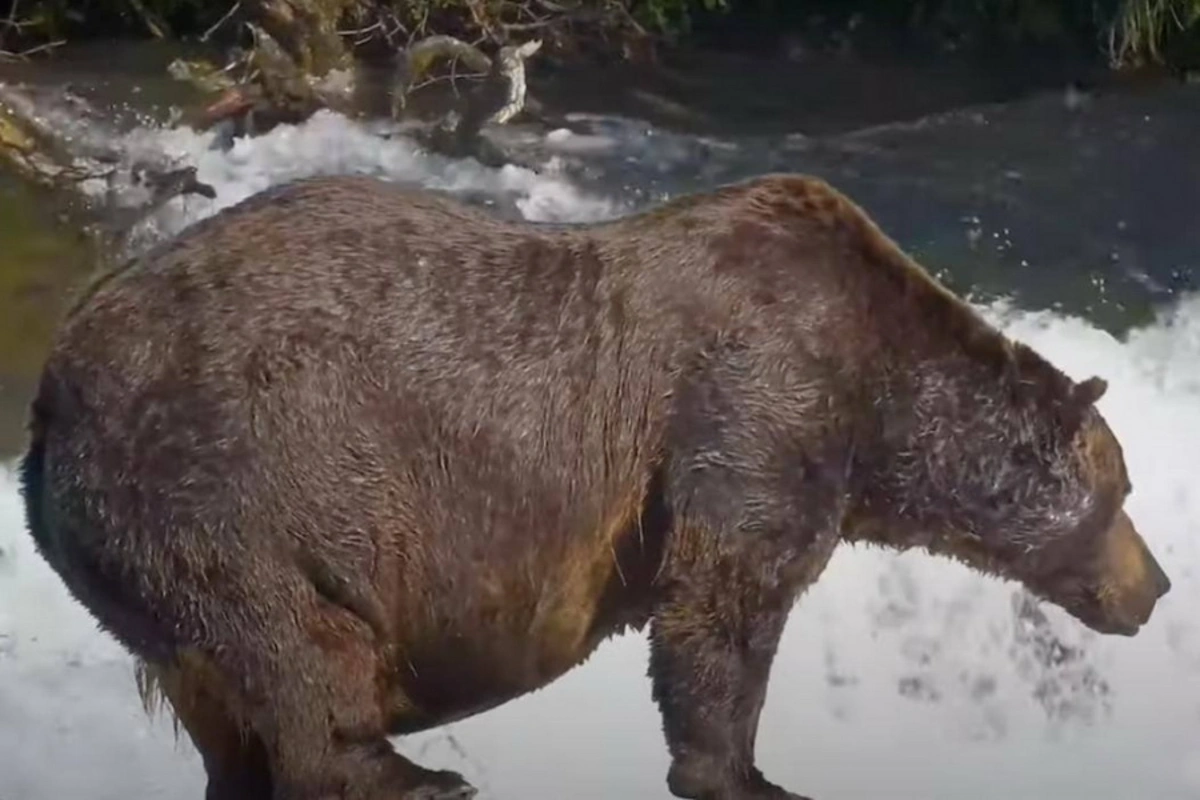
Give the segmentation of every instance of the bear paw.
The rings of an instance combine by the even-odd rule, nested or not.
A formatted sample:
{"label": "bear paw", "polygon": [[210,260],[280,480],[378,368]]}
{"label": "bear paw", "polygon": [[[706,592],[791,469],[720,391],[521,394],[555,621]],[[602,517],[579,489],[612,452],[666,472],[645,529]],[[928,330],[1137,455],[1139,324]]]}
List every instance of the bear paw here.
{"label": "bear paw", "polygon": [[477,789],[465,781],[463,777],[456,772],[448,771],[428,771],[421,785],[410,788],[401,794],[399,800],[469,800],[476,795]]}
{"label": "bear paw", "polygon": [[813,800],[791,792],[767,780],[758,768],[751,768],[749,773],[735,777],[714,768],[712,762],[694,762],[688,763],[674,763],[668,775],[668,788],[674,796],[688,800]]}

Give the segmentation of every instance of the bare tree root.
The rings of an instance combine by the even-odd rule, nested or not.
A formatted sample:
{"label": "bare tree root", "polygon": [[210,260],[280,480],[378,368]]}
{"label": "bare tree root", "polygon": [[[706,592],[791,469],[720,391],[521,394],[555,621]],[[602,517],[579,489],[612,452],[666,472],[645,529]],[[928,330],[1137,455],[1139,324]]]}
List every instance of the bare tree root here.
{"label": "bare tree root", "polygon": [[617,35],[639,40],[650,38],[629,12],[629,0],[462,0],[454,5],[425,0],[239,0],[212,28],[240,25],[252,43],[223,68],[190,62],[174,64],[172,73],[201,89],[211,99],[188,116],[200,130],[220,126],[234,136],[262,134],[281,123],[298,123],[323,107],[350,114],[358,76],[354,55],[367,46],[399,57],[391,97],[392,119],[410,122],[410,100],[419,90],[448,83],[457,100],[435,123],[417,125],[417,135],[430,148],[449,155],[481,155],[483,128],[512,122],[526,107],[528,96],[526,73],[528,60],[543,49],[570,49],[578,43]]}
{"label": "bare tree root", "polygon": [[[377,17],[372,25],[344,32],[333,29],[333,13],[322,17],[307,8],[320,0],[241,0],[242,13],[255,18],[243,22],[254,44],[221,69],[205,62],[176,60],[169,69],[172,76],[187,82],[213,99],[189,115],[189,122],[201,130],[225,125],[233,136],[260,135],[280,124],[298,124],[322,108],[349,114],[356,80],[348,43],[354,37],[395,35],[401,27],[395,18]],[[461,102],[433,123],[413,131],[426,147],[450,156],[476,156],[493,163],[497,154],[485,152],[487,145],[479,134],[487,124],[508,124],[524,110],[527,98],[526,62],[543,47],[541,39],[501,47],[493,59],[476,44],[452,36],[437,34],[424,37],[400,48],[392,98],[392,117],[398,121],[406,116],[411,95],[443,80],[452,83],[457,94],[460,81],[470,85],[461,95]],[[335,0],[344,13],[357,0]]]}
{"label": "bare tree root", "polygon": [[[434,35],[423,39],[407,49],[401,61],[393,99],[393,118],[398,119],[403,115],[411,93],[436,81],[439,77],[429,77],[438,61],[450,61],[453,68],[461,61],[471,72],[467,77],[479,81],[465,96],[461,109],[452,109],[434,124],[416,132],[417,138],[436,152],[455,157],[474,157],[486,163],[495,164],[499,155],[490,149],[489,144],[481,135],[486,125],[504,125],[524,111],[527,100],[526,61],[542,48],[541,40],[501,47],[495,58],[490,58],[477,47],[450,36]],[[448,77],[451,81],[461,77],[453,70]]]}
{"label": "bare tree root", "polygon": [[21,5],[20,0],[12,0],[7,18],[0,20],[0,63],[6,62],[25,61],[38,54],[52,50],[65,44],[65,40],[58,39],[44,42],[21,49],[13,50],[7,48],[7,41],[11,36],[21,40],[24,30],[35,26],[36,22],[19,16]]}

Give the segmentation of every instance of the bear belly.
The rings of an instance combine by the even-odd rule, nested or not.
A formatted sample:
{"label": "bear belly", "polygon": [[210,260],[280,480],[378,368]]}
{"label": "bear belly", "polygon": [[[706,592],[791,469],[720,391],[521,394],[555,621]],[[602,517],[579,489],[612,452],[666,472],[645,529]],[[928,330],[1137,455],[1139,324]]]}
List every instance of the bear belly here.
{"label": "bear belly", "polygon": [[648,622],[652,608],[652,579],[657,561],[639,548],[637,553],[618,546],[615,554],[606,546],[589,557],[568,559],[548,571],[548,579],[536,587],[526,582],[483,583],[476,587],[476,596],[457,602],[454,612],[427,618],[420,628],[407,630],[394,650],[388,710],[393,734],[417,732],[475,715],[543,687],[586,660],[604,639],[628,629],[640,630]]}
{"label": "bear belly", "polygon": [[633,616],[628,613],[583,616],[564,606],[540,618],[535,614],[486,621],[480,618],[478,626],[456,625],[415,643],[401,644],[392,671],[392,685],[389,700],[390,730],[395,734],[412,733],[476,715],[545,686],[584,661],[606,637],[628,626],[639,627],[648,619],[648,611]]}

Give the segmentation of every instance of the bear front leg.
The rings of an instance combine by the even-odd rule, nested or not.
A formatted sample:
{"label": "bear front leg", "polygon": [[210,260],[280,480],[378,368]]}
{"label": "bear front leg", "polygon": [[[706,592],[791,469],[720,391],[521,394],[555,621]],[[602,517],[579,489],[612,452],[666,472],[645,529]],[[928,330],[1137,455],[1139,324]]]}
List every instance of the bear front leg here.
{"label": "bear front leg", "polygon": [[755,739],[774,655],[796,594],[797,588],[765,588],[733,563],[711,563],[706,570],[699,564],[691,564],[684,578],[673,580],[651,623],[650,668],[655,699],[660,709],[672,762],[667,781],[672,795],[689,800],[806,800],[766,780],[755,765]]}
{"label": "bear front leg", "polygon": [[755,765],[755,740],[772,664],[788,615],[801,591],[817,579],[836,547],[848,502],[854,450],[854,420],[837,409],[856,407],[841,396],[839,369],[758,330],[743,330],[713,342],[680,379],[668,428],[664,489],[672,523],[656,585],[658,596],[651,622],[651,679],[672,761],[667,780],[671,793],[686,800],[805,800],[766,780]]}

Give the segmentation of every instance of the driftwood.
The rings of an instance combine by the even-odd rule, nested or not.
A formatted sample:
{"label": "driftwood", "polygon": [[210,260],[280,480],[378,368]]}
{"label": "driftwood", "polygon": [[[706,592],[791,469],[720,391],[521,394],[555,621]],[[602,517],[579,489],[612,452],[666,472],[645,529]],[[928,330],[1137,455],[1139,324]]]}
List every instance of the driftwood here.
{"label": "driftwood", "polygon": [[45,141],[37,126],[28,122],[12,111],[4,102],[0,100],[0,156],[9,168],[25,179],[42,186],[52,188],[67,180],[66,173],[69,167],[60,160],[61,156],[51,142]]}
{"label": "driftwood", "polygon": [[[39,118],[34,101],[21,87],[0,83],[0,158],[21,177],[49,189],[64,190],[88,180],[123,181],[128,185],[146,187],[156,208],[179,194],[199,194],[210,197],[216,196],[212,188],[196,180],[194,168],[165,163],[153,164],[142,161],[123,163],[123,155],[116,148],[89,140],[69,140],[47,122]],[[63,90],[63,101],[86,108],[86,103]]]}
{"label": "driftwood", "polygon": [[[130,160],[114,147],[92,140],[70,139],[39,116],[36,103],[23,87],[0,84],[0,162],[15,174],[45,190],[62,215],[81,230],[88,231],[110,247],[103,248],[116,253],[133,225],[175,197],[195,194],[212,199],[216,196],[215,189],[197,179],[195,168],[168,161]],[[133,206],[122,206],[114,201],[119,187],[142,189],[144,200]],[[98,181],[108,189],[99,193],[86,191],[85,184]],[[75,106],[87,106],[82,100],[73,97]],[[69,102],[70,97],[64,90],[61,102]]]}
{"label": "driftwood", "polygon": [[[97,140],[68,138],[42,118],[32,97],[22,87],[0,84],[0,162],[18,175],[58,195],[72,214],[90,220],[103,215],[116,230],[153,212],[174,197],[192,194],[215,198],[215,190],[198,180],[194,168],[172,163],[131,162],[115,148]],[[445,76],[434,76],[440,66],[451,65],[449,80],[471,79],[475,84],[459,104],[431,124],[410,128],[408,132],[432,150],[454,157],[473,157],[495,166],[507,160],[481,133],[487,125],[506,125],[526,108],[526,61],[541,49],[541,40],[501,48],[493,59],[471,44],[446,36],[431,36],[404,50],[394,89],[393,117],[403,117],[410,95]],[[223,69],[204,62],[176,60],[169,68],[171,75],[217,97],[192,115],[191,123],[202,130],[227,121],[235,126],[235,134],[255,135],[284,122],[300,122],[322,107],[347,112],[353,87],[346,70],[332,69],[320,78],[301,72],[294,59],[265,29],[251,24],[255,47]],[[105,201],[105,193],[85,192],[84,185],[97,181],[110,187],[142,188],[146,199],[134,209]],[[61,101],[85,107],[83,101],[64,93]]]}
{"label": "driftwood", "polygon": [[[167,68],[171,76],[188,83],[205,95],[216,97],[201,109],[189,115],[191,124],[202,130],[227,122],[235,123],[237,136],[261,134],[279,124],[300,122],[321,108],[346,109],[352,85],[348,67],[331,68],[319,75],[306,70],[267,29],[249,21],[246,25],[254,44],[248,51],[237,53],[226,67],[220,68],[206,62],[177,59]],[[311,62],[315,57],[305,49],[303,56],[305,63]]]}
{"label": "driftwood", "polygon": [[320,79],[333,70],[348,68],[350,58],[338,30],[339,22],[359,5],[356,0],[244,0],[242,5],[249,20],[271,39],[300,74]]}
{"label": "driftwood", "polygon": [[[222,125],[231,136],[260,135],[280,124],[301,122],[323,108],[353,114],[354,69],[345,58],[333,57],[331,44],[320,48],[296,45],[294,32],[287,35],[290,45],[280,43],[283,12],[290,4],[257,5],[259,16],[272,21],[274,32],[255,22],[244,23],[254,39],[252,49],[238,54],[223,69],[204,62],[176,60],[169,68],[170,75],[187,82],[213,99],[189,116],[189,122],[202,131]],[[432,34],[403,49],[398,56],[392,91],[391,113],[394,120],[407,116],[411,95],[440,82],[471,82],[459,103],[433,122],[411,128],[409,132],[431,150],[454,157],[473,156],[493,165],[503,158],[480,134],[487,124],[508,124],[525,109],[527,100],[526,62],[543,47],[540,40],[502,47],[493,59],[476,46],[450,36]],[[319,69],[312,71],[305,66],[319,62]]]}
{"label": "driftwood", "polygon": [[[221,127],[227,136],[258,135],[280,124],[299,123],[323,108],[352,115],[356,73],[339,21],[353,14],[360,0],[240,0],[204,37],[235,20],[249,33],[250,47],[232,53],[228,63],[220,67],[205,61],[175,60],[168,69],[170,76],[193,85],[207,100],[183,115],[183,121],[200,130]],[[29,89],[0,83],[0,164],[51,193],[81,228],[99,229],[106,240],[115,244],[127,237],[135,224],[175,197],[193,194],[213,198],[215,191],[197,179],[195,168],[176,163],[135,161],[104,140],[93,137],[70,137],[45,120]],[[491,57],[477,46],[449,36],[433,34],[400,49],[391,92],[393,120],[428,149],[453,157],[473,157],[493,167],[510,160],[483,132],[488,125],[507,125],[527,109],[526,62],[542,49],[542,39],[502,47]],[[408,119],[410,99],[418,92],[450,82],[453,105],[432,121]],[[139,14],[155,35],[167,36],[171,33],[152,15]],[[73,103],[87,113],[86,103],[65,91],[56,102]]]}
{"label": "driftwood", "polygon": [[541,49],[541,40],[535,40],[519,45],[502,47],[493,60],[477,48],[453,37],[437,35],[426,38],[409,48],[400,60],[393,96],[393,118],[402,117],[411,92],[437,79],[429,77],[438,61],[463,62],[478,82],[464,97],[461,109],[453,108],[429,127],[415,130],[414,135],[432,150],[453,157],[473,157],[494,166],[504,158],[481,133],[488,124],[507,124],[524,110],[527,102],[526,61]]}

